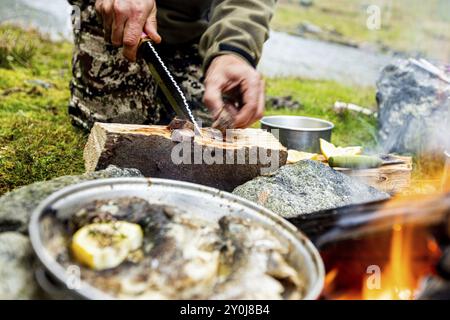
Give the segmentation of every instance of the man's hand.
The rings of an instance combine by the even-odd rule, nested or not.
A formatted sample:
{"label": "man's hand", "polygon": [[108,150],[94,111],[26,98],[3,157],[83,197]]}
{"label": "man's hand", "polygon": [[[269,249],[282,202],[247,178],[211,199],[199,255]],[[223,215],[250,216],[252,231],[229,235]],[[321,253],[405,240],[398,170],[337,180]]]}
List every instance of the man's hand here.
{"label": "man's hand", "polygon": [[118,47],[124,46],[123,52],[124,56],[130,60],[135,62],[138,46],[141,38],[142,32],[145,32],[153,41],[157,43],[161,42],[161,38],[157,32],[156,10],[157,11],[155,0],[96,0],[95,7],[97,13],[102,20],[105,33],[105,40]]}
{"label": "man's hand", "polygon": [[263,116],[265,103],[264,88],[264,82],[260,74],[244,60],[232,54],[226,54],[217,57],[212,61],[207,71],[205,81],[205,86],[204,103],[211,111],[215,120],[217,119],[224,105],[223,94],[236,93],[240,96],[239,99],[243,103],[234,120],[234,128],[244,128],[249,126]]}

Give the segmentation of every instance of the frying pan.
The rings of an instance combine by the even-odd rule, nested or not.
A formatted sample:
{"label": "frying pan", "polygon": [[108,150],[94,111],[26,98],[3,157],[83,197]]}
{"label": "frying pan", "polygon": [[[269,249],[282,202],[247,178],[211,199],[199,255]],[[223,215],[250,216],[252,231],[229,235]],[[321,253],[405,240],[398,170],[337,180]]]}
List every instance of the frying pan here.
{"label": "frying pan", "polygon": [[29,232],[32,246],[43,267],[48,273],[70,297],[89,299],[109,299],[113,298],[101,290],[83,281],[77,286],[71,286],[70,273],[62,264],[58,263],[48,246],[46,234],[47,230],[42,222],[47,215],[53,215],[58,219],[66,219],[92,200],[111,199],[126,197],[138,197],[156,205],[166,205],[179,207],[188,212],[192,212],[207,220],[217,221],[225,215],[234,215],[248,219],[259,225],[270,229],[282,241],[288,241],[292,249],[289,262],[298,270],[305,280],[306,284],[306,293],[303,299],[318,299],[324,283],[324,267],[323,262],[318,252],[310,240],[289,223],[270,211],[249,201],[228,193],[208,187],[180,181],[160,179],[132,178],[116,178],[86,182],[65,188],[55,193],[43,201],[33,212],[29,227]]}

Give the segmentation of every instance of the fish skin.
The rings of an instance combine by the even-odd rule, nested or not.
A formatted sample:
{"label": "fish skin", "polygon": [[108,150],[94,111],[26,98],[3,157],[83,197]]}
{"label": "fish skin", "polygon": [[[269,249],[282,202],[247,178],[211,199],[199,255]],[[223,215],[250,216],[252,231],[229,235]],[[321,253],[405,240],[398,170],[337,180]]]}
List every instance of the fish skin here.
{"label": "fish skin", "polygon": [[129,197],[110,200],[96,200],[89,203],[73,215],[70,226],[74,231],[86,225],[94,223],[109,222],[120,220],[125,220],[129,222],[141,224],[145,223],[145,219],[150,216],[155,217],[155,219],[160,218],[164,207],[151,205],[146,200],[135,197]]}
{"label": "fish skin", "polygon": [[154,245],[149,253],[153,261],[159,261],[155,270],[158,275],[158,283],[161,290],[172,296],[183,299],[192,298],[200,298],[212,289],[214,279],[216,278],[219,264],[219,251],[220,239],[217,232],[217,228],[210,223],[185,214],[175,214],[165,228],[164,232],[159,234],[155,239]]}
{"label": "fish skin", "polygon": [[[163,298],[170,299],[179,298],[183,299],[203,297],[211,291],[217,274],[219,259],[220,238],[217,225],[205,220],[196,218],[173,207],[152,205],[140,198],[121,198],[113,200],[96,200],[86,205],[73,216],[69,223],[73,232],[86,225],[97,222],[106,222],[122,220],[140,224],[144,231],[143,259],[137,263],[124,263],[117,268],[100,272],[83,268],[84,279],[116,297],[130,298],[127,294],[134,295],[136,299],[145,298]],[[63,259],[69,264],[71,259]],[[186,257],[186,252],[190,253],[190,257]]]}
{"label": "fish skin", "polygon": [[[112,200],[97,200],[87,205],[68,221],[74,228],[101,220],[123,220],[140,224],[144,231],[144,244],[142,248],[142,257],[135,261],[131,259],[116,268],[99,272],[81,266],[83,280],[117,298],[138,299],[297,299],[302,297],[304,284],[297,272],[287,261],[291,249],[288,243],[281,243],[271,231],[256,225],[252,221],[233,216],[225,216],[217,223],[203,219],[174,207],[153,205],[142,199],[129,197]],[[55,236],[48,241],[54,244],[52,250],[60,257],[59,262],[65,265],[74,264],[72,260]],[[60,238],[69,243],[66,231],[60,230]],[[67,220],[63,223],[53,220],[48,223],[54,225],[67,225]]]}
{"label": "fish skin", "polygon": [[[300,298],[301,294],[302,283],[298,274],[286,261],[284,256],[289,254],[289,246],[283,244],[269,231],[260,227],[252,226],[250,222],[239,217],[225,216],[219,222],[223,237],[227,242],[227,250],[229,254],[224,255],[228,261],[223,261],[231,266],[231,271],[228,277],[214,288],[215,293],[210,299],[250,299],[254,300],[267,299]],[[290,288],[285,288],[278,279],[291,283]]]}

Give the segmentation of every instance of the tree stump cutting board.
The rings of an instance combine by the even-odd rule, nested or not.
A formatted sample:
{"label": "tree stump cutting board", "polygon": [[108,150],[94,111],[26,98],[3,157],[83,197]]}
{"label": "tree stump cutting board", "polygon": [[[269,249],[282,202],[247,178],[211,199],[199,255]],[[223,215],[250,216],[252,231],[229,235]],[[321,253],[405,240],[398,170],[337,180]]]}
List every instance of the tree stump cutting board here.
{"label": "tree stump cutting board", "polygon": [[135,125],[96,123],[92,129],[84,151],[85,167],[88,172],[104,169],[109,165],[114,165],[124,168],[135,168],[140,170],[144,176],[148,177],[172,179],[197,183],[227,191],[231,191],[236,187],[260,175],[275,171],[278,167],[286,164],[287,158],[287,151],[271,133],[258,129],[251,129],[233,130],[233,138],[226,141],[213,139],[209,129],[203,129],[203,137],[195,137],[184,129],[180,131],[171,131],[166,126],[146,125]]}

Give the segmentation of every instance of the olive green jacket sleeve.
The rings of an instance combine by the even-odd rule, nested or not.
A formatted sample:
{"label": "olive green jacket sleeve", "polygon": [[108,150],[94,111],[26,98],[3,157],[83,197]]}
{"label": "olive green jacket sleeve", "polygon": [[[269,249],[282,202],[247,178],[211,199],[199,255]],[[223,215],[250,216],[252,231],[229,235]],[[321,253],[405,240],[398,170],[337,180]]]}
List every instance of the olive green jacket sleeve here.
{"label": "olive green jacket sleeve", "polygon": [[269,24],[275,8],[276,0],[214,0],[211,7],[209,25],[206,31],[202,36],[200,42],[200,52],[204,59],[204,71],[208,67],[213,58],[219,55],[226,53],[236,54],[248,61],[251,65],[256,66],[260,58],[264,42],[267,40],[269,31]]}

